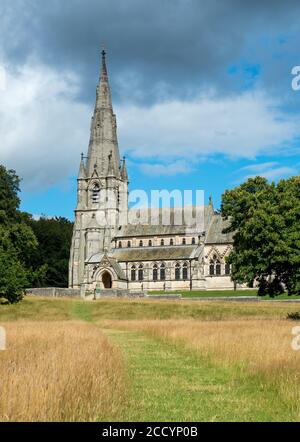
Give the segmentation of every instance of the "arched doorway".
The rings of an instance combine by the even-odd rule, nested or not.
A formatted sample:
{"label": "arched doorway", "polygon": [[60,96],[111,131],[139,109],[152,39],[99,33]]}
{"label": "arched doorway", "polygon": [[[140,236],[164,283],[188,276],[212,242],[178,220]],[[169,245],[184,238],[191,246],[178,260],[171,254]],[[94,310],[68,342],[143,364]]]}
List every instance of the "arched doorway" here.
{"label": "arched doorway", "polygon": [[109,289],[112,288],[112,279],[110,273],[106,271],[106,272],[103,273],[102,278],[102,282],[105,289]]}

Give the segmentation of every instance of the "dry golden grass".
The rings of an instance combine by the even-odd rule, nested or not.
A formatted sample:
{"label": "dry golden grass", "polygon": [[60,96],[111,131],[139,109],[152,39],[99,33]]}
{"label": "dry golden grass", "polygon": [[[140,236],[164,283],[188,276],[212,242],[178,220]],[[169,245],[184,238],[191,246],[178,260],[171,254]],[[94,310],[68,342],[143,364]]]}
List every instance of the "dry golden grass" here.
{"label": "dry golden grass", "polygon": [[7,331],[7,350],[0,352],[0,421],[91,421],[116,418],[122,405],[125,392],[125,385],[124,372],[121,354],[101,333],[95,326],[79,322],[18,322],[4,324]]}
{"label": "dry golden grass", "polygon": [[[291,346],[292,338],[292,327],[296,324],[286,320],[249,320],[221,321],[206,321],[182,320],[176,321],[172,320],[166,321],[127,321],[113,322],[114,327],[136,330],[148,333],[152,336],[198,352],[202,356],[229,368],[235,366],[240,368],[247,374],[260,375],[262,384],[266,382],[278,391],[282,399],[298,413],[300,412],[300,351],[294,351]],[[110,327],[112,323],[107,322],[106,326]]]}

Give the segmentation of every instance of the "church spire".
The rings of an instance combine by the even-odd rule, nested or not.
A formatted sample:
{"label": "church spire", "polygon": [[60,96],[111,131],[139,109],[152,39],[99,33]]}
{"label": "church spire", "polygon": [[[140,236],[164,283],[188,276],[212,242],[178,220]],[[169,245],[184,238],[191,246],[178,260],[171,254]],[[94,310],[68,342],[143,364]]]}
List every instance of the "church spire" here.
{"label": "church spire", "polygon": [[106,64],[106,53],[104,49],[101,51],[102,58],[100,76],[99,83],[97,88],[96,107],[97,108],[107,108],[112,110],[112,105],[111,92],[109,84],[107,69]]}
{"label": "church spire", "polygon": [[93,172],[95,162],[97,165],[97,171],[99,176],[106,177],[110,152],[112,157],[111,160],[114,171],[114,175],[118,178],[119,174],[120,157],[117,138],[116,123],[116,118],[113,112],[111,93],[106,62],[106,53],[103,49],[101,55],[102,57],[99,83],[97,87],[95,108],[91,126],[91,133],[88,153],[87,172],[88,176],[91,176]]}

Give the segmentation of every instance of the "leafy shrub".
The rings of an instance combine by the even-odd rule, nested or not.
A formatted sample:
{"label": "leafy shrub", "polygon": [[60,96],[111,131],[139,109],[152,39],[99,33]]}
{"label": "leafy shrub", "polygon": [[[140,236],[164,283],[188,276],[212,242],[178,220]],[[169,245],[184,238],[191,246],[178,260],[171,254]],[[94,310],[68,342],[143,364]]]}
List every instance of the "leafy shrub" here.
{"label": "leafy shrub", "polygon": [[294,312],[288,313],[286,319],[291,320],[300,320],[300,311],[298,311]]}

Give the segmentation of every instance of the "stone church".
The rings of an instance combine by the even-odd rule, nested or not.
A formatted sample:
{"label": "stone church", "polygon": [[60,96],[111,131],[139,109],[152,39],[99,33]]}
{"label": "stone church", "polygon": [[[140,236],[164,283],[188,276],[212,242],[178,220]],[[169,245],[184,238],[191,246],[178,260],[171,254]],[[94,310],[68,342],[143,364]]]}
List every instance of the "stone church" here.
{"label": "stone church", "polygon": [[[105,290],[142,292],[147,291],[164,290],[168,292],[174,290],[193,290],[232,289],[233,285],[230,276],[230,268],[225,259],[232,247],[233,240],[232,235],[223,233],[226,224],[219,213],[215,211],[211,199],[208,205],[202,207],[203,225],[188,225],[184,222],[177,222],[176,215],[177,208],[169,209],[169,223],[163,222],[165,209],[156,209],[156,222],[143,221],[151,209],[141,209],[138,216],[139,222],[130,222],[128,216],[128,190],[129,182],[125,159],[120,159],[117,136],[116,116],[113,111],[111,93],[106,64],[106,53],[102,50],[102,62],[100,78],[96,94],[96,103],[91,123],[89,149],[86,158],[82,153],[78,178],[77,203],[69,266],[69,288],[80,289],[84,293]],[[192,214],[197,207],[191,207]]]}

